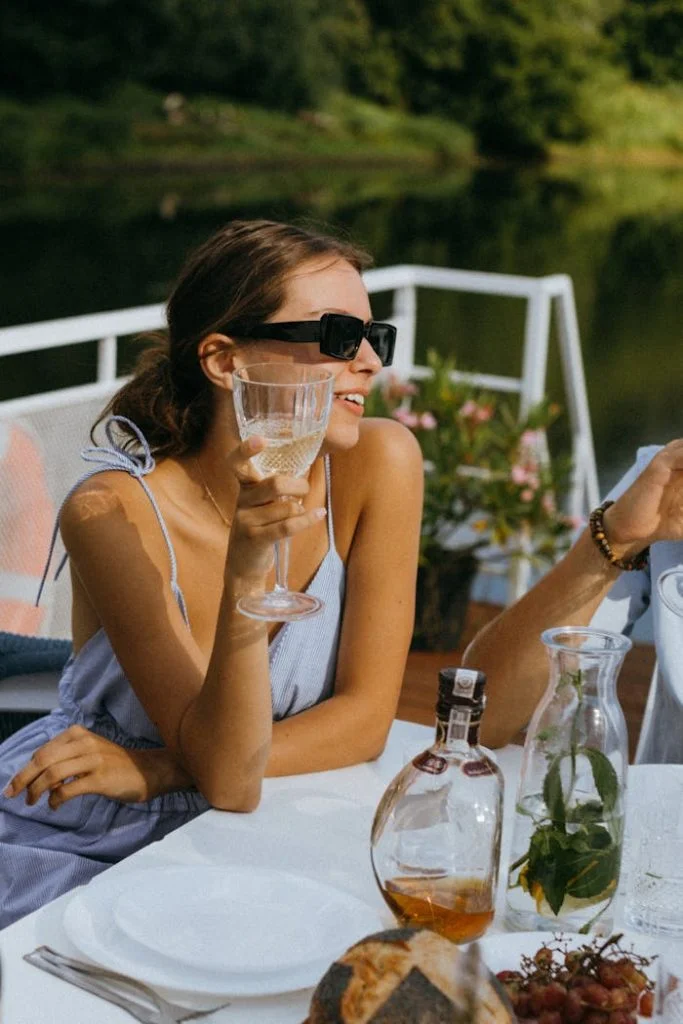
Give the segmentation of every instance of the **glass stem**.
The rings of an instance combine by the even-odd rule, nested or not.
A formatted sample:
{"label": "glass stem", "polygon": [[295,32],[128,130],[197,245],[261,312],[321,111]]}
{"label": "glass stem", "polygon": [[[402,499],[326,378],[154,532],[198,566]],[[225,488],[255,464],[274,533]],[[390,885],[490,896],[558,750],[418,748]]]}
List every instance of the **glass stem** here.
{"label": "glass stem", "polygon": [[288,581],[289,557],[290,543],[289,538],[285,538],[276,542],[274,546],[275,560],[275,579],[274,592],[288,592]]}

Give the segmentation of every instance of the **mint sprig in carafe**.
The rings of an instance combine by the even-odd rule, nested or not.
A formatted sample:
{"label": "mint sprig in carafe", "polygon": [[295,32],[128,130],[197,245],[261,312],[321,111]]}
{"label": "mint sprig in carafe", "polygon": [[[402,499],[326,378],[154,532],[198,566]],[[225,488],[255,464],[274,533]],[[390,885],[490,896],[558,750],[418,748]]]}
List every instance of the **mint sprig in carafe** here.
{"label": "mint sprig in carafe", "polygon": [[585,627],[564,627],[545,631],[542,635],[550,660],[549,686],[528,727],[517,799],[506,901],[506,926],[519,930],[608,931],[611,925],[610,907],[617,890],[623,839],[625,784],[628,760],[627,724],[616,695],[616,677],[631,643],[625,636]]}

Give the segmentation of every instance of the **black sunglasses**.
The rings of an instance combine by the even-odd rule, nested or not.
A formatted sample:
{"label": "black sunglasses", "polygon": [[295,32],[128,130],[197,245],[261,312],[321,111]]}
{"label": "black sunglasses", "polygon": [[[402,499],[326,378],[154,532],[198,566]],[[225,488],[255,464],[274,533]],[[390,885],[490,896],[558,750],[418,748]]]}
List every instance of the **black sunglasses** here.
{"label": "black sunglasses", "polygon": [[321,353],[341,360],[352,360],[356,355],[365,337],[385,367],[392,364],[397,328],[391,324],[371,321],[366,324],[359,318],[344,314],[326,313],[317,321],[279,322],[260,324],[244,330],[230,331],[229,327],[224,328],[225,333],[233,333],[238,337],[295,342],[319,342]]}

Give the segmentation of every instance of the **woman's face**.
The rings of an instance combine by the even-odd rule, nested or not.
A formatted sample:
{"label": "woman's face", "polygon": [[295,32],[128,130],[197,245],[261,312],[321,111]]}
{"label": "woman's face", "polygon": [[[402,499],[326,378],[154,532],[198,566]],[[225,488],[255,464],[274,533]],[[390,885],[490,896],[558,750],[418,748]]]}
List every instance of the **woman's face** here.
{"label": "woman's face", "polygon": [[[350,362],[321,355],[319,343],[292,343],[277,341],[260,342],[236,353],[234,361],[235,367],[261,361],[278,361],[314,364],[332,372],[334,380],[334,398],[324,445],[325,450],[346,449],[356,444],[359,436],[359,424],[363,414],[363,403],[370,390],[373,378],[383,366],[367,339],[363,339],[356,355]],[[319,320],[324,313],[341,313],[356,317],[367,323],[372,317],[368,296],[360,275],[352,265],[343,259],[327,256],[301,265],[287,281],[285,302],[269,320],[276,322]]]}

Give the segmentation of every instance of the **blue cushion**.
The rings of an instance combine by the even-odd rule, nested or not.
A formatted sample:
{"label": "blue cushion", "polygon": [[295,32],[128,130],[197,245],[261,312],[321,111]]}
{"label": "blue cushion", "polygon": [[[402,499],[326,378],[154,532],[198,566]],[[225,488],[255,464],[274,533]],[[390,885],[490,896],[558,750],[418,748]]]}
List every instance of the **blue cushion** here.
{"label": "blue cushion", "polygon": [[12,676],[45,672],[61,672],[72,651],[71,641],[67,640],[29,636],[0,631],[0,680]]}

